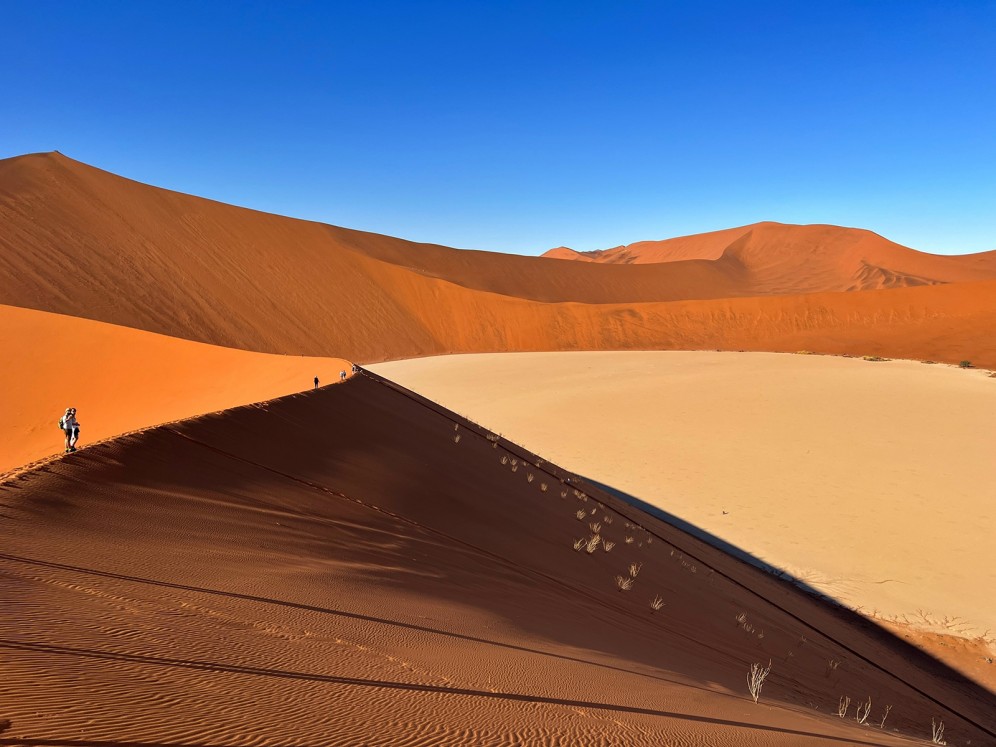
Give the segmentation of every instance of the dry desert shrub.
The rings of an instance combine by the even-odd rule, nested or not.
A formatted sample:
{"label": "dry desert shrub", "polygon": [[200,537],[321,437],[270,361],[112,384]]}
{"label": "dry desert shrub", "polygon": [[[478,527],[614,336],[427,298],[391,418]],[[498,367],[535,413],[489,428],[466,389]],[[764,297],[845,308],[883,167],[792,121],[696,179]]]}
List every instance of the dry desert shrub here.
{"label": "dry desert shrub", "polygon": [[829,677],[838,667],[841,662],[836,658],[830,658],[827,663],[826,676]]}
{"label": "dry desert shrub", "polygon": [[569,493],[565,490],[560,493],[561,498],[567,498],[568,494]]}
{"label": "dry desert shrub", "polygon": [[642,563],[633,562],[629,566],[629,573],[630,577],[635,579],[638,575],[642,567]]}
{"label": "dry desert shrub", "polygon": [[866,361],[877,362],[883,362],[891,360],[889,359],[878,356],[874,356],[866,355],[861,358]]}
{"label": "dry desert shrub", "polygon": [[771,669],[771,660],[766,668],[759,663],[753,663],[747,676],[748,690],[754,702],[758,702],[759,696],[765,680]]}
{"label": "dry desert shrub", "polygon": [[545,483],[540,483],[540,491],[544,493],[548,491],[548,485]]}
{"label": "dry desert shrub", "polygon": [[574,541],[573,547],[575,551],[580,551],[580,549],[586,545],[587,541],[585,538],[580,538]]}
{"label": "dry desert shrub", "polygon": [[596,533],[600,532],[601,528],[601,524],[597,522],[589,523],[589,528],[591,532]]}
{"label": "dry desert shrub", "polygon": [[961,368],[971,368],[973,367],[971,361],[966,360],[962,360],[959,364],[960,369]]}
{"label": "dry desert shrub", "polygon": [[506,455],[502,455],[500,459],[500,463],[503,465],[507,465],[509,463],[509,459]]}
{"label": "dry desert shrub", "polygon": [[837,715],[841,718],[845,717],[849,707],[851,700],[848,696],[841,696],[838,707]]}
{"label": "dry desert shrub", "polygon": [[583,510],[578,510],[575,515],[578,520],[583,521],[587,518],[587,512]]}
{"label": "dry desert shrub", "polygon": [[948,744],[943,739],[944,730],[945,728],[943,722],[939,720],[935,721],[932,717],[932,743],[942,745]]}
{"label": "dry desert shrub", "polygon": [[651,608],[655,612],[660,610],[664,605],[663,599],[660,595],[656,595],[654,599],[650,603]]}
{"label": "dry desert shrub", "polygon": [[534,475],[531,473],[527,473],[527,482],[531,484],[534,480]]}
{"label": "dry desert shrub", "polygon": [[864,724],[866,721],[871,710],[872,704],[872,698],[869,696],[867,701],[863,704],[856,707],[855,720],[860,724]]}
{"label": "dry desert shrub", "polygon": [[588,541],[586,547],[586,551],[589,555],[594,553],[597,549],[601,541],[601,536],[595,533]]}
{"label": "dry desert shrub", "polygon": [[884,729],[884,725],[887,718],[893,706],[891,705],[887,705],[881,719],[879,726],[880,729]]}
{"label": "dry desert shrub", "polygon": [[616,576],[616,582],[618,587],[620,591],[626,591],[630,590],[633,586],[633,579],[630,577]]}
{"label": "dry desert shrub", "polygon": [[635,541],[634,537],[628,536],[624,540],[626,544],[631,544]]}
{"label": "dry desert shrub", "polygon": [[603,541],[602,545],[605,552],[610,552],[616,543],[611,541]]}

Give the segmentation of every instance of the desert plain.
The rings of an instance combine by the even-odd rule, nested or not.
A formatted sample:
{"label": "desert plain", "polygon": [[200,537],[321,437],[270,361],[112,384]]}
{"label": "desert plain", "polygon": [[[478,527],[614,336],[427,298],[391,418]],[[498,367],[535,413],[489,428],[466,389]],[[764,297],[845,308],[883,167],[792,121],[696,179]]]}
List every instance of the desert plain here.
{"label": "desert plain", "polygon": [[[0,337],[5,355],[0,400],[7,427],[0,449],[0,744],[75,747],[237,747],[243,745],[895,745],[928,743],[942,722],[948,744],[993,744],[996,708],[991,672],[993,427],[996,308],[996,253],[945,257],[917,252],[862,229],[765,223],[590,253],[559,249],[544,258],[464,251],[252,211],[130,181],[53,152],[0,160]],[[79,452],[64,454],[56,422],[66,406],[77,406],[84,433]]]}

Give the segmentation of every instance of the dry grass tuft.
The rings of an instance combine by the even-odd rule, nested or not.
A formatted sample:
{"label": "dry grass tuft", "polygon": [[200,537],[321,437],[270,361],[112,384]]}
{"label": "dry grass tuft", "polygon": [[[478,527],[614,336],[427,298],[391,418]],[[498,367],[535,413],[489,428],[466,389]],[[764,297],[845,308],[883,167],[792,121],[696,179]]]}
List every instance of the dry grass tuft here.
{"label": "dry grass tuft", "polygon": [[548,485],[545,483],[540,483],[540,491],[544,493],[548,491]]}
{"label": "dry grass tuft", "polygon": [[642,567],[642,563],[633,562],[629,566],[629,573],[630,577],[635,579],[638,575]]}
{"label": "dry grass tuft", "polygon": [[664,601],[661,596],[657,595],[650,603],[651,608],[655,612],[660,610],[664,605]]}
{"label": "dry grass tuft", "polygon": [[588,541],[586,547],[586,551],[589,555],[594,553],[597,549],[601,541],[601,536],[595,533]]}
{"label": "dry grass tuft", "polygon": [[461,435],[460,434],[456,434],[453,438],[454,443],[459,443],[461,439]]}
{"label": "dry grass tuft", "polygon": [[626,544],[632,544],[635,540],[635,538],[631,536],[627,536],[624,540]]}
{"label": "dry grass tuft", "polygon": [[578,510],[575,515],[578,520],[583,521],[587,518],[587,512],[583,510]]}
{"label": "dry grass tuft", "polygon": [[574,541],[573,547],[575,551],[580,551],[581,548],[585,546],[587,542],[585,538],[580,538]]}
{"label": "dry grass tuft", "polygon": [[589,528],[591,532],[596,533],[600,532],[601,528],[601,524],[597,522],[589,523]]}
{"label": "dry grass tuft", "polygon": [[616,581],[618,587],[620,591],[626,591],[630,590],[633,586],[633,579],[629,577],[617,576]]}
{"label": "dry grass tuft", "polygon": [[602,545],[605,552],[610,552],[616,543],[611,541],[603,541]]}

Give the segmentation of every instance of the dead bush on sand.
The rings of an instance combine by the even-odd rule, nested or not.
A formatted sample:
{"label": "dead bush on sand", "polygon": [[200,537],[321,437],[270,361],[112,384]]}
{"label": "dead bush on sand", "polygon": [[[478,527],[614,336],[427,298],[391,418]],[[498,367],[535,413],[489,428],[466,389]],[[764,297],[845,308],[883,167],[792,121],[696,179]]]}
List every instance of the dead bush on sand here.
{"label": "dead bush on sand", "polygon": [[655,612],[660,610],[664,605],[664,600],[660,595],[656,595],[654,599],[650,603],[651,608]]}
{"label": "dead bush on sand", "polygon": [[856,707],[855,720],[860,724],[865,724],[872,707],[872,698],[869,696],[867,701],[863,704]]}
{"label": "dead bush on sand", "polygon": [[884,725],[887,718],[892,708],[892,705],[887,705],[881,719],[879,726],[880,729],[884,729]]}
{"label": "dead bush on sand", "polygon": [[759,663],[753,663],[747,676],[748,690],[754,702],[758,702],[759,696],[765,680],[771,669],[771,662],[769,659],[769,665],[765,668]]}
{"label": "dead bush on sand", "polygon": [[943,722],[939,720],[935,721],[932,717],[932,743],[942,745],[948,744],[943,739],[944,730],[945,728]]}
{"label": "dead bush on sand", "polygon": [[580,551],[581,548],[585,546],[587,542],[585,538],[580,538],[574,541],[573,547],[575,551]]}
{"label": "dead bush on sand", "polygon": [[840,718],[844,718],[846,716],[851,700],[848,696],[841,696],[838,706],[837,714]]}
{"label": "dead bush on sand", "polygon": [[643,563],[632,562],[629,567],[629,571],[630,577],[635,579],[638,575],[642,567]]}
{"label": "dead bush on sand", "polygon": [[610,552],[616,543],[611,541],[603,541],[602,545],[605,552]]}
{"label": "dead bush on sand", "polygon": [[587,541],[586,551],[589,555],[594,553],[597,549],[601,541],[600,535],[596,534]]}

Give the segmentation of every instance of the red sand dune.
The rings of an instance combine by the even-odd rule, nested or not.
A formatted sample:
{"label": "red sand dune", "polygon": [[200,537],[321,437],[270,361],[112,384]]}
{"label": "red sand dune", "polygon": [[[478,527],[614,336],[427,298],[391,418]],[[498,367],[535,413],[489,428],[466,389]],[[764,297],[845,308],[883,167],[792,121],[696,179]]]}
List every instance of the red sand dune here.
{"label": "red sand dune", "polygon": [[852,291],[996,279],[996,251],[960,256],[931,255],[906,248],[869,231],[828,225],[792,225],[764,222],[748,226],[660,241],[646,241],[607,250],[579,253],[562,247],[548,252],[542,256],[610,264],[655,264],[707,260],[718,266],[729,266],[741,270],[752,292],[744,295],[785,294],[830,291]]}
{"label": "red sand dune", "polygon": [[[701,258],[654,264],[605,264],[594,262],[551,262],[546,259],[456,250],[255,212],[132,182],[53,153],[0,160],[0,303],[83,317],[218,345],[276,353],[340,356],[365,361],[455,352],[530,350],[715,348],[870,353],[996,365],[996,344],[991,333],[996,301],[993,280],[968,284],[964,280],[996,276],[992,253],[970,257],[934,257],[905,249],[867,232],[832,227],[757,225],[721,249],[730,232],[675,240],[686,258],[703,240],[710,247]],[[799,293],[958,280],[958,284],[855,293]],[[811,262],[798,254],[813,251]]]}
{"label": "red sand dune", "polygon": [[[931,717],[943,719],[950,744],[986,744],[996,737],[991,695],[852,614],[837,610],[578,481],[557,468],[404,391],[365,375],[340,385],[133,434],[60,458],[0,486],[1,647],[4,660],[0,715],[13,721],[4,741],[13,744],[207,744],[467,745],[536,744],[898,745],[930,736]],[[753,662],[772,666],[757,706],[747,698],[745,675]],[[592,554],[572,547],[597,521],[601,543]],[[855,707],[871,699],[870,727],[855,724]],[[639,564],[632,589],[619,591],[615,577],[630,577],[630,563]],[[843,695],[851,697],[846,720],[835,715]],[[658,595],[665,606],[655,613],[650,604]],[[876,727],[890,705],[884,731]]]}
{"label": "red sand dune", "polygon": [[107,324],[14,307],[0,306],[0,350],[4,351],[4,365],[0,367],[0,409],[3,413],[3,427],[0,431],[0,473],[64,449],[64,437],[57,424],[67,406],[77,407],[82,445],[139,428],[274,397],[309,388],[316,374],[325,385],[338,380],[340,371],[351,367],[342,359],[271,355],[227,349]]}

